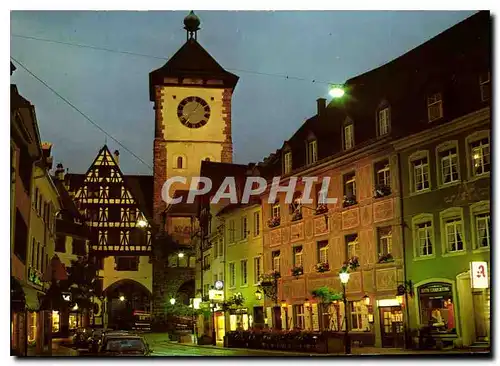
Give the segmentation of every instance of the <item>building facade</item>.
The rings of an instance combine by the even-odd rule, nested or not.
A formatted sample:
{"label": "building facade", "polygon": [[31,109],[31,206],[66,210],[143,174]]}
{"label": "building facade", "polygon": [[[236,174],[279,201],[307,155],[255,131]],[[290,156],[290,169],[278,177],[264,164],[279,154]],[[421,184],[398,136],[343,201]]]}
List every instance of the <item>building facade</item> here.
{"label": "building facade", "polygon": [[86,225],[98,236],[90,245],[90,253],[100,264],[99,276],[102,280],[103,299],[94,299],[99,309],[104,310],[102,322],[104,326],[113,326],[127,329],[134,325],[134,311],[151,313],[152,280],[151,247],[151,208],[149,202],[153,201],[149,194],[152,188],[152,176],[124,175],[119,166],[119,151],[112,153],[105,144],[101,149],[85,174],[66,173],[65,179],[79,211],[85,218]]}

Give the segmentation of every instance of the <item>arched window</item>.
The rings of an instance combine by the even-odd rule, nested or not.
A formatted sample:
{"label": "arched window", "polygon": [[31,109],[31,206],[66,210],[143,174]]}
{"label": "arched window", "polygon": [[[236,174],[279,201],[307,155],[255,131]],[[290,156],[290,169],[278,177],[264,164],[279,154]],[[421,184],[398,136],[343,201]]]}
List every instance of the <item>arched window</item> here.
{"label": "arched window", "polygon": [[182,169],[183,167],[183,159],[180,155],[178,158],[177,156],[177,163],[176,165],[177,169]]}

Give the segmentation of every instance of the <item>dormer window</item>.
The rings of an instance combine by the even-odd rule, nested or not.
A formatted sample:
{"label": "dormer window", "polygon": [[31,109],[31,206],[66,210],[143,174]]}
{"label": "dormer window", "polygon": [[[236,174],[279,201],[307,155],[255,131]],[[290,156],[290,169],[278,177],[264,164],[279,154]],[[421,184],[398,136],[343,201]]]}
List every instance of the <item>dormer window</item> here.
{"label": "dormer window", "polygon": [[350,149],[355,146],[354,145],[354,126],[352,122],[350,122],[344,125],[344,150],[346,150]]}
{"label": "dormer window", "polygon": [[307,141],[307,146],[306,157],[307,165],[314,164],[317,160],[317,141],[318,140],[315,139]]}
{"label": "dormer window", "polygon": [[481,101],[486,101],[490,99],[491,95],[491,91],[490,72],[486,72],[486,73],[481,74],[479,80],[481,97]]}
{"label": "dormer window", "polygon": [[379,136],[383,136],[389,133],[390,125],[390,107],[386,107],[381,109],[378,111],[378,126]]}
{"label": "dormer window", "polygon": [[284,163],[284,168],[283,166],[284,172],[284,174],[287,174],[291,172],[292,170],[292,155],[291,151],[288,151],[284,153],[284,159],[283,157]]}
{"label": "dormer window", "polygon": [[428,118],[429,122],[431,122],[439,119],[443,117],[442,102],[442,97],[441,93],[435,93],[428,96],[427,100],[428,114]]}

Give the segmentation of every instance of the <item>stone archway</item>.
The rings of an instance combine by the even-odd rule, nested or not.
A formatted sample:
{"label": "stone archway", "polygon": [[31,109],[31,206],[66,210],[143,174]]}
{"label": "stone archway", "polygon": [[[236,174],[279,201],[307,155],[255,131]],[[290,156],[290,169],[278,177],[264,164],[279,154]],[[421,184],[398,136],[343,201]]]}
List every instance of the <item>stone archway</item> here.
{"label": "stone archway", "polygon": [[105,309],[108,316],[108,327],[127,330],[132,328],[134,321],[134,313],[138,311],[149,313],[151,312],[151,304],[152,294],[145,286],[138,282],[131,279],[123,279],[113,283],[104,290],[104,294],[107,300],[107,309]]}
{"label": "stone archway", "polygon": [[195,289],[195,281],[192,279],[183,283],[178,289],[176,294],[176,298],[179,303],[181,303],[185,305],[189,305],[190,301],[191,300],[189,299],[194,297]]}

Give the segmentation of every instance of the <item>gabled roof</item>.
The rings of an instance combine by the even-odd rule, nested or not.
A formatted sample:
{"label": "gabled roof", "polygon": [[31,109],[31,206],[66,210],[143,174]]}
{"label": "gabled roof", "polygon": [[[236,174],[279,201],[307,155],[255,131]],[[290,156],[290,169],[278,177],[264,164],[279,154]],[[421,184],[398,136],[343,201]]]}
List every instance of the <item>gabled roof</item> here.
{"label": "gabled roof", "polygon": [[[123,185],[129,190],[143,214],[148,218],[152,218],[153,207],[153,177],[149,175],[124,175],[121,170],[118,164],[114,165],[123,179]],[[93,168],[98,158],[103,154],[107,154],[112,155],[106,144],[101,149],[85,174],[77,173],[70,173],[66,174],[65,178],[68,182],[71,191],[75,192],[83,185],[85,178]]]}
{"label": "gabled roof", "polygon": [[[189,39],[162,67],[150,73],[150,100],[154,102],[154,85],[165,85],[165,78],[200,78],[206,81],[207,79],[220,80],[223,82],[222,87],[234,88],[239,78],[235,75],[227,71],[194,39]],[[221,85],[203,85],[206,87],[214,86],[215,87],[221,87]]]}

